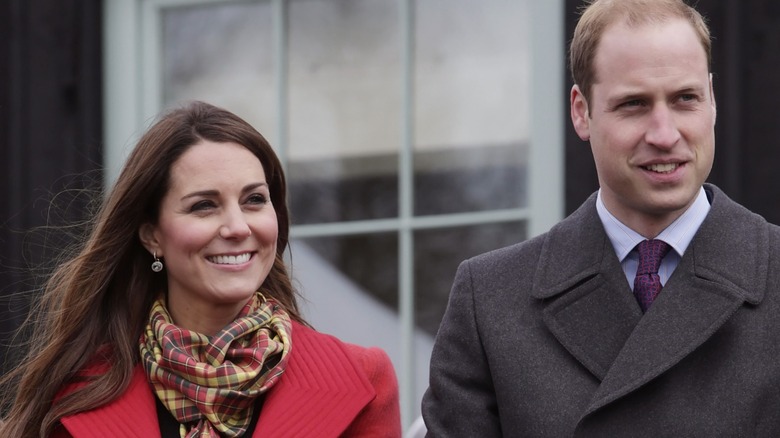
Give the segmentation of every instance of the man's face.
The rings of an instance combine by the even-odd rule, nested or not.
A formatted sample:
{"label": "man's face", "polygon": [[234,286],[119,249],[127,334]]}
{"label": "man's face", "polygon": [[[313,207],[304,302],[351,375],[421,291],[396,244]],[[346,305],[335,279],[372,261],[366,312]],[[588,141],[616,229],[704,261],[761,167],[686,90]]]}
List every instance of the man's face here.
{"label": "man's face", "polygon": [[608,26],[597,49],[594,62],[596,81],[592,87],[590,101],[586,101],[583,93],[575,84],[571,94],[571,113],[574,126],[581,139],[590,141],[604,202],[610,212],[628,226],[647,237],[654,237],[690,206],[712,167],[714,148],[715,101],[705,52],[693,28],[686,21],[676,19],[661,23],[647,24],[632,28],[620,23]]}

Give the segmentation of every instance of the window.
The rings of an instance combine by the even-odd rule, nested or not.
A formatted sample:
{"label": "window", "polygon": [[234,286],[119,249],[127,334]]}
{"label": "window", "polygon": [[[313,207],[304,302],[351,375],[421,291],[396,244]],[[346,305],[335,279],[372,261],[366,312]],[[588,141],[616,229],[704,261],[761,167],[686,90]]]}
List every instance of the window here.
{"label": "window", "polygon": [[251,122],[275,147],[287,170],[292,218],[292,275],[304,298],[303,312],[315,327],[352,343],[381,346],[390,354],[399,377],[405,425],[419,415],[419,402],[427,384],[429,355],[458,263],[469,256],[518,242],[545,230],[562,216],[562,153],[563,15],[561,2],[545,0],[140,0],[109,0],[106,5],[106,180],[112,181],[134,139],[160,110],[184,100],[199,99],[226,107]]}

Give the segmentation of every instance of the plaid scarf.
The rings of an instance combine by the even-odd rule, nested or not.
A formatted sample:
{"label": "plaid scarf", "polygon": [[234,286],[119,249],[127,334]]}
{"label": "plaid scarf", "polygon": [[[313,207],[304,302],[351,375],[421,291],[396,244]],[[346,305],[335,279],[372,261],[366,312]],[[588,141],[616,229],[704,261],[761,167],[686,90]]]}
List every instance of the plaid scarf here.
{"label": "plaid scarf", "polygon": [[235,320],[212,337],[175,327],[161,297],[152,306],[149,322],[140,340],[140,352],[149,379],[158,397],[180,424],[181,437],[238,437],[245,433],[251,421],[255,399],[276,383],[284,371],[291,348],[291,324],[289,316],[278,303],[266,299],[258,292],[246,305]]}

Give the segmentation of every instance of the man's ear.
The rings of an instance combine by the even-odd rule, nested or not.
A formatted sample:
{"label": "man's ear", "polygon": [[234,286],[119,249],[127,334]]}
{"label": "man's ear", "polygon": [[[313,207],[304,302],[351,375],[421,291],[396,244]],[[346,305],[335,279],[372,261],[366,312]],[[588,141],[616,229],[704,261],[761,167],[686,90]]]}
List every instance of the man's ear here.
{"label": "man's ear", "polygon": [[580,138],[584,141],[588,141],[590,137],[589,123],[590,123],[588,103],[578,85],[575,84],[571,89],[570,100],[570,114],[574,128]]}
{"label": "man's ear", "polygon": [[149,223],[143,223],[139,229],[138,234],[142,244],[149,252],[157,255],[157,257],[162,257],[163,255],[160,248],[160,244],[157,238],[155,231],[155,226]]}
{"label": "man's ear", "polygon": [[710,93],[711,99],[711,104],[713,112],[713,125],[715,124],[717,115],[717,108],[714,90],[713,81],[713,75],[714,74],[710,73],[709,78]]}

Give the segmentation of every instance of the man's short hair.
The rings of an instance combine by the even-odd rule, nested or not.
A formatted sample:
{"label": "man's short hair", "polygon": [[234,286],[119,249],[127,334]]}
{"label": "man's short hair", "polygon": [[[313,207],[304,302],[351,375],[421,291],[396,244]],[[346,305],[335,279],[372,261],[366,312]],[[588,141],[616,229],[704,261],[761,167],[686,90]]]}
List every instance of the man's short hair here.
{"label": "man's short hair", "polygon": [[661,23],[678,18],[688,21],[696,32],[707,57],[708,69],[711,69],[712,60],[711,49],[711,35],[705,20],[697,10],[680,0],[590,0],[583,8],[570,45],[569,62],[573,82],[578,85],[586,100],[590,100],[593,85],[598,81],[594,67],[597,48],[606,28],[615,23],[624,23],[630,27],[653,23]]}

